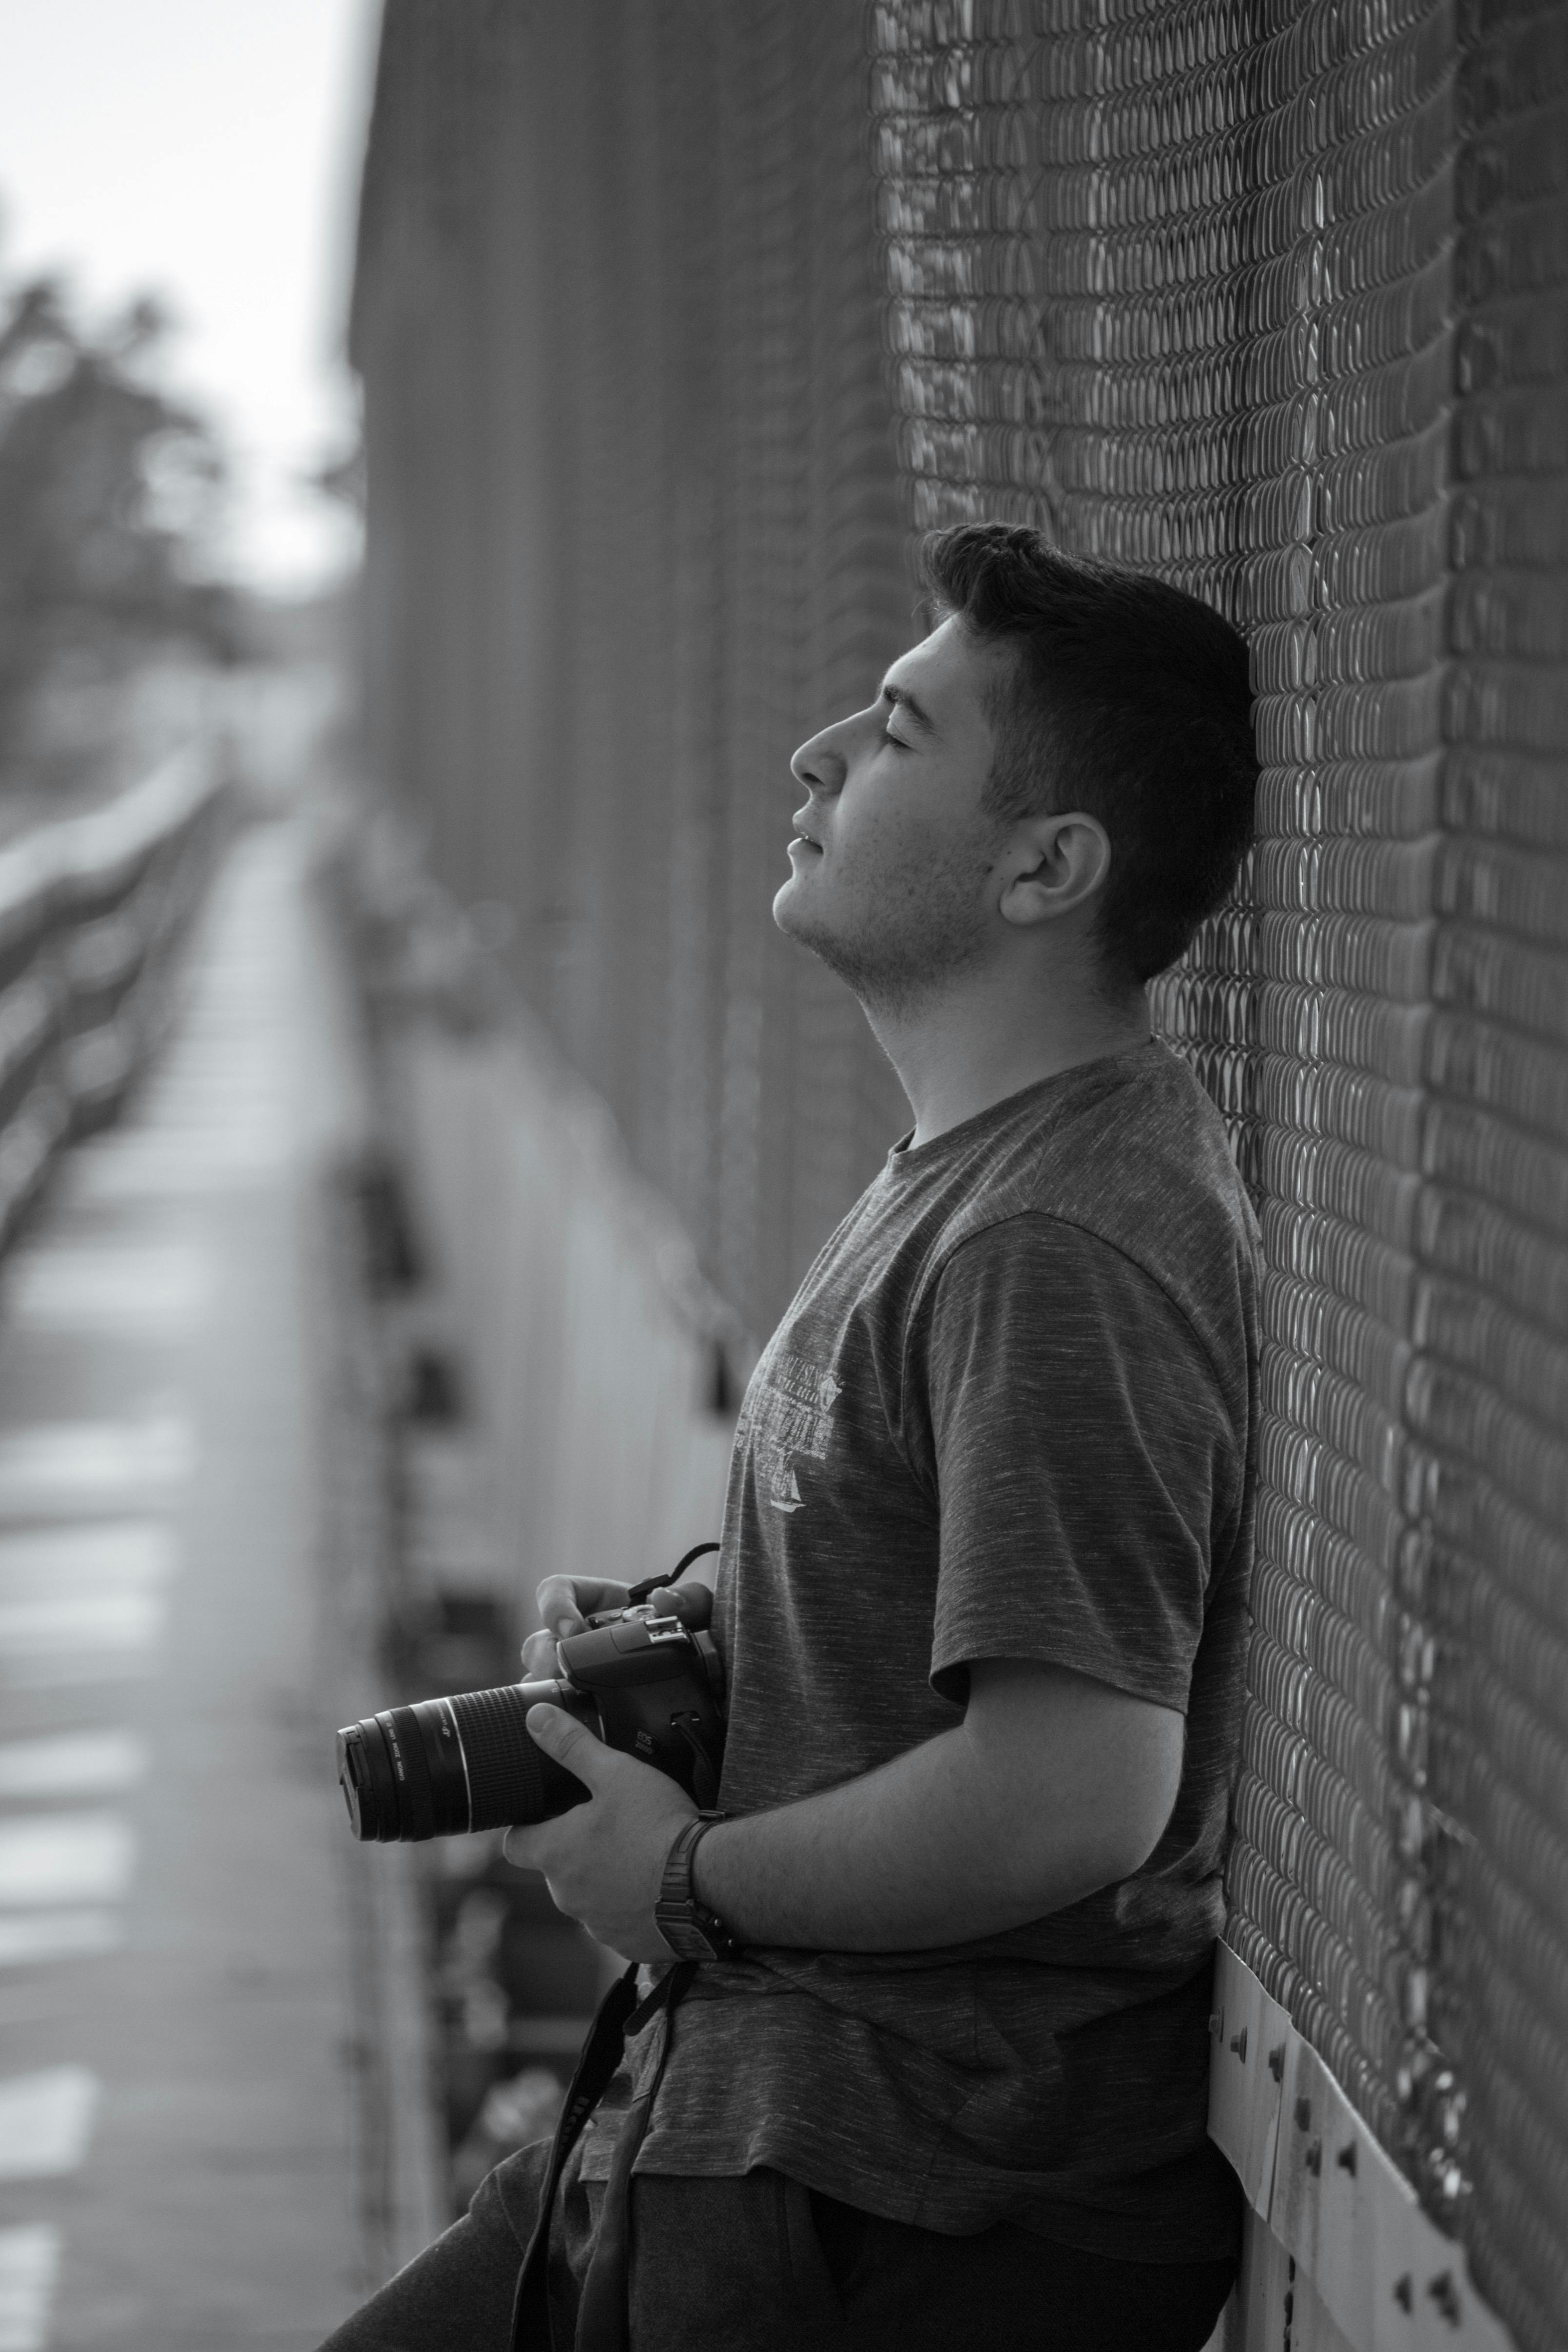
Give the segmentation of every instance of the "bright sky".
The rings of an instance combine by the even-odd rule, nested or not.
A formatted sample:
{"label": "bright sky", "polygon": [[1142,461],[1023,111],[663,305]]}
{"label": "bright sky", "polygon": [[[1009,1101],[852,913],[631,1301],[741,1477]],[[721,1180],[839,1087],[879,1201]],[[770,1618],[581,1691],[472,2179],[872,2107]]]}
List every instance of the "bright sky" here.
{"label": "bright sky", "polygon": [[236,574],[274,592],[305,591],[343,572],[356,553],[352,524],[299,477],[351,443],[356,410],[342,351],[351,233],[378,11],[374,0],[0,0],[0,275],[52,268],[67,274],[93,317],[147,289],[161,295],[181,321],[163,366],[168,387],[199,406],[221,430],[235,467],[228,560]]}

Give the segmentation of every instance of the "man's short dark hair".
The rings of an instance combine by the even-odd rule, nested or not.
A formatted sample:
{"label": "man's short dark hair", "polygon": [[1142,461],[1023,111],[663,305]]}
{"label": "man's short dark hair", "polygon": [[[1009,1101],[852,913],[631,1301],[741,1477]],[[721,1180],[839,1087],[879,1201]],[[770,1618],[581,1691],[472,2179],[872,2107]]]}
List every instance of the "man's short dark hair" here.
{"label": "man's short dark hair", "polygon": [[1214,609],[1159,579],[1062,553],[1034,529],[975,522],[928,534],[920,551],[924,582],[942,605],[985,646],[1017,646],[1017,663],[991,705],[998,752],[981,805],[1002,822],[1072,807],[1095,815],[1105,828],[1113,854],[1098,915],[1098,937],[1108,978],[1143,983],[1180,957],[1199,924],[1227,897],[1251,836],[1258,767],[1251,721],[1248,652],[1241,635]]}

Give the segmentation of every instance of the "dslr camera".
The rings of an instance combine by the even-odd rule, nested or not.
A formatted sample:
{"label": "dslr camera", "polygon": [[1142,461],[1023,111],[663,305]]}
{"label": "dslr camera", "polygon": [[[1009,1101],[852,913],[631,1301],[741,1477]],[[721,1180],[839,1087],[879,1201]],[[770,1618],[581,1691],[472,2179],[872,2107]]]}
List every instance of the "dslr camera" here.
{"label": "dslr camera", "polygon": [[[363,1842],[407,1842],[544,1821],[588,1800],[587,1787],[535,1743],[525,1727],[528,1708],[542,1702],[559,1706],[584,1723],[605,1742],[668,1774],[706,1811],[716,1804],[724,1741],[722,1660],[706,1629],[712,1597],[700,1585],[674,1597],[677,1614],[656,1612],[646,1595],[674,1581],[673,1576],[633,1588],[628,1606],[588,1618],[585,1631],[558,1641],[555,1676],[392,1707],[344,1727],[337,1735],[338,1772],[354,1836]],[[673,1573],[676,1577],[698,1552],[692,1552]]]}

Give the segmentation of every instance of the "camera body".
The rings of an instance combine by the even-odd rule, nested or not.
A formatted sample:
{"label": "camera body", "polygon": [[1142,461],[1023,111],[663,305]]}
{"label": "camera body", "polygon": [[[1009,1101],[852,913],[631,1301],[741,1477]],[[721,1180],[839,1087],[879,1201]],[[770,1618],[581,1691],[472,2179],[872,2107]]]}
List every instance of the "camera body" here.
{"label": "camera body", "polygon": [[389,1708],[338,1733],[338,1770],[354,1836],[364,1842],[404,1842],[545,1821],[589,1799],[585,1786],[536,1744],[525,1727],[528,1710],[539,1702],[560,1706],[612,1746],[668,1774],[705,1810],[716,1802],[724,1743],[723,1664],[706,1628],[641,1602],[589,1618],[585,1632],[558,1641],[556,1676]]}
{"label": "camera body", "polygon": [[591,1723],[608,1745],[636,1756],[678,1781],[702,1810],[713,1807],[716,1798],[724,1740],[724,1664],[708,1632],[642,1604],[589,1619],[587,1632],[562,1639],[557,1645],[561,1705]]}

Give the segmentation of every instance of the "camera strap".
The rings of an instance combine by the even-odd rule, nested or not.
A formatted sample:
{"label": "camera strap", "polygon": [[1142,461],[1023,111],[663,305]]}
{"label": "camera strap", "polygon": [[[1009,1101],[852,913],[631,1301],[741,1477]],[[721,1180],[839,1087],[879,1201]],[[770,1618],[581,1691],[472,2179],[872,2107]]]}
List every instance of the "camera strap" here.
{"label": "camera strap", "polygon": [[[519,2275],[513,2309],[511,2337],[512,2352],[566,2352],[554,2336],[548,2292],[549,2226],[566,2163],[584,2126],[622,2063],[626,2041],[661,2012],[673,2011],[690,1987],[698,1963],[685,1960],[667,1970],[645,1999],[637,1998],[638,1964],[633,1963],[603,1998],[580,2054],[556,2132],[539,2209]],[[668,2022],[651,2080],[628,2106],[614,2153],[592,2255],[580,2295],[575,2352],[627,2352],[629,2334],[629,2258],[631,2173],[646,2132],[669,2046]]]}

